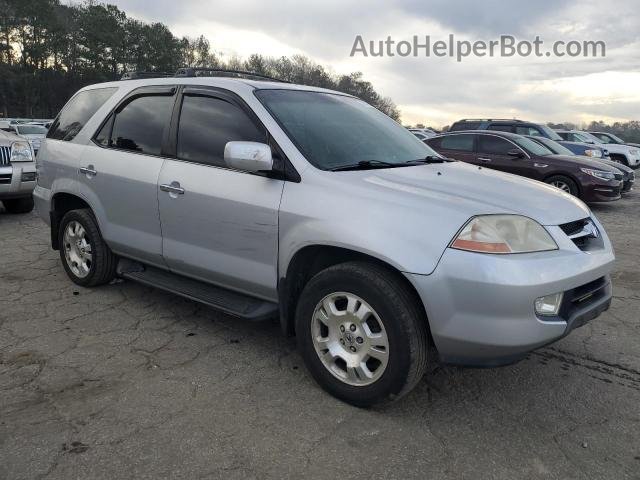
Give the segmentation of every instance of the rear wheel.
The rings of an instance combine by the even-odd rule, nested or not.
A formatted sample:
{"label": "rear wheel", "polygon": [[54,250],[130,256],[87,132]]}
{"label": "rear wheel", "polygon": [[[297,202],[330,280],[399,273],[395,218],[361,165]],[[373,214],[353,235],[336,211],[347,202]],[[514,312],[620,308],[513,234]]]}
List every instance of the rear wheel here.
{"label": "rear wheel", "polygon": [[546,183],[554,186],[574,196],[579,197],[579,189],[576,183],[572,179],[565,176],[560,175],[556,175],[546,179]]}
{"label": "rear wheel", "polygon": [[26,197],[22,198],[3,200],[2,202],[6,210],[10,213],[17,214],[28,213],[32,211],[34,207],[34,201],[32,197]]}
{"label": "rear wheel", "polygon": [[393,272],[373,264],[350,262],[328,268],[311,279],[302,292],[296,312],[296,334],[300,350],[308,369],[317,382],[332,395],[356,406],[367,406],[397,399],[410,391],[422,377],[426,367],[427,349],[426,319],[419,302]]}
{"label": "rear wheel", "polygon": [[62,262],[66,272],[71,280],[78,285],[89,287],[108,283],[116,276],[117,258],[111,251],[102,238],[96,221],[89,209],[71,210],[64,215],[59,227],[58,240]]}

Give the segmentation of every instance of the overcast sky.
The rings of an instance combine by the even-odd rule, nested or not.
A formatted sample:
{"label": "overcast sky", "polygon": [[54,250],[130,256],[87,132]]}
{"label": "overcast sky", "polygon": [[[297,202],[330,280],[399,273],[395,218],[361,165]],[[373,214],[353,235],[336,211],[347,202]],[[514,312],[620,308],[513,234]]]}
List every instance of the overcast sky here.
{"label": "overcast sky", "polygon": [[[338,74],[361,70],[382,95],[391,97],[401,109],[403,124],[423,123],[439,127],[463,117],[517,117],[543,122],[640,119],[640,14],[637,0],[608,1],[540,0],[533,2],[498,0],[467,1],[437,0],[350,1],[344,0],[267,1],[261,0],[208,1],[196,0],[107,0],[140,20],[164,22],[177,36],[205,34],[218,54],[247,56],[251,53],[276,56],[302,53],[328,66]],[[606,58],[467,58],[461,64],[452,58],[396,57],[375,58],[349,57],[356,34],[367,40],[385,39],[389,34],[397,41],[430,34],[432,40],[445,39],[452,33],[459,40],[491,40],[508,33],[522,39],[532,39],[539,34],[547,46],[556,40],[602,40],[606,42]]]}

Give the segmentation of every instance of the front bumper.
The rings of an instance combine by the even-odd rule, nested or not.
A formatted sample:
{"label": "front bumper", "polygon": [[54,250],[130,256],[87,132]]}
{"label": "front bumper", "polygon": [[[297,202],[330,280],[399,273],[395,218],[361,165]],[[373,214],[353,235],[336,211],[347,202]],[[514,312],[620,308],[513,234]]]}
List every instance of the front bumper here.
{"label": "front bumper", "polygon": [[582,198],[586,203],[599,202],[606,202],[620,200],[623,187],[623,182],[616,180],[604,181],[601,183],[593,183],[583,186]]}
{"label": "front bumper", "polygon": [[[521,359],[530,351],[560,339],[573,329],[596,317],[609,307],[612,295],[609,274],[613,267],[614,255],[609,241],[600,225],[597,226],[603,234],[601,248],[582,252],[558,227],[547,227],[559,246],[558,251],[510,255],[489,255],[446,249],[435,271],[430,275],[406,274],[423,300],[432,335],[441,360],[445,363],[470,366],[496,366],[512,363]],[[557,317],[540,317],[535,314],[534,303],[536,298],[564,291],[562,309]]]}
{"label": "front bumper", "polygon": [[35,164],[28,162],[16,162],[15,164],[0,167],[0,200],[7,199],[11,199],[27,197],[31,195],[36,184],[35,177],[36,173]]}

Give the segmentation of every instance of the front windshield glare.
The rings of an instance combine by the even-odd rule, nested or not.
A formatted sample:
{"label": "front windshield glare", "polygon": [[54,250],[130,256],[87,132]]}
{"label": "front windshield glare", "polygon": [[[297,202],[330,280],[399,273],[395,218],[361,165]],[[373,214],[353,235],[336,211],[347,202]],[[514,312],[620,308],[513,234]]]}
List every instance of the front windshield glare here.
{"label": "front windshield glare", "polygon": [[29,125],[27,126],[21,126],[17,127],[18,133],[24,135],[41,134],[43,135],[47,133],[47,129],[43,127],[35,125]]}
{"label": "front windshield glare", "polygon": [[400,164],[420,159],[438,154],[403,127],[384,114],[361,100],[336,94],[294,90],[259,90],[255,94],[273,116],[297,147],[313,165],[320,169],[329,170],[362,162],[383,162]]}
{"label": "front windshield glare", "polygon": [[527,138],[523,137],[513,139],[516,144],[523,148],[530,153],[539,156],[544,156],[551,155],[554,153],[545,146],[537,142]]}
{"label": "front windshield glare", "polygon": [[556,141],[563,141],[562,137],[549,127],[545,125],[541,125],[541,127],[548,137],[549,138]]}
{"label": "front windshield glare", "polygon": [[543,137],[539,137],[538,142],[542,144],[555,154],[557,154],[573,156],[574,154],[573,152],[565,147],[554,141]]}

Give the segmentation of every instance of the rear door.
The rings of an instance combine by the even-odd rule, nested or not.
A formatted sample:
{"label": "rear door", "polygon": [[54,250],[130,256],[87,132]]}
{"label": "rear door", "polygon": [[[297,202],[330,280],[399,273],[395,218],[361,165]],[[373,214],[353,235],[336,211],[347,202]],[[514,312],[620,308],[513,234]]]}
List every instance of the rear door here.
{"label": "rear door", "polygon": [[171,86],[145,87],[134,91],[120,103],[103,124],[84,154],[80,164],[80,180],[83,185],[85,195],[94,209],[104,237],[114,251],[151,264],[162,266],[162,240],[158,215],[157,182],[164,159],[164,149],[176,96],[176,88]]}
{"label": "rear door", "polygon": [[[473,164],[477,164],[475,149],[476,134],[468,133],[458,133],[454,134],[450,134],[432,139],[427,143],[434,147],[438,152],[447,157]],[[434,140],[438,140],[438,142],[434,144]]]}
{"label": "rear door", "polygon": [[189,87],[184,90],[181,104],[177,106],[179,122],[174,122],[171,135],[175,143],[175,159],[167,159],[160,173],[158,199],[163,237],[163,256],[171,271],[270,300],[277,300],[278,213],[284,182],[264,175],[231,169],[224,162],[224,148],[228,141],[248,141],[269,143],[267,131],[245,104],[232,94],[216,89]]}

